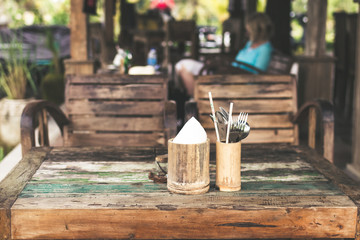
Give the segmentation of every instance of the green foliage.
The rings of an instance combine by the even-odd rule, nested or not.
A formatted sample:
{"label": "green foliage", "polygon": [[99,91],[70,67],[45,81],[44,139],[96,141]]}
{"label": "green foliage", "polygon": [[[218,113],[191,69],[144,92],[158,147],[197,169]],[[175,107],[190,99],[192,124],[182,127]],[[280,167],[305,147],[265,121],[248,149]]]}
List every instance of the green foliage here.
{"label": "green foliage", "polygon": [[4,156],[4,149],[1,145],[0,147],[0,162],[3,160]]}
{"label": "green foliage", "polygon": [[[227,10],[228,5],[228,1],[220,0],[212,0],[211,2],[207,0],[175,0],[175,6],[172,10],[171,13],[174,18],[178,20],[182,20],[191,19],[196,21],[197,25],[205,25],[214,26],[218,27],[218,32],[221,32],[222,22],[228,18],[229,14]],[[138,0],[132,2],[136,2],[136,8],[139,13],[145,13],[149,8],[151,0]]]}
{"label": "green foliage", "polygon": [[[327,12],[326,35],[325,37],[329,51],[332,48],[335,34],[334,29],[334,24],[335,24],[333,16],[333,12],[339,12],[343,11],[349,13],[354,13],[358,11],[358,4],[351,0],[328,0]],[[307,2],[312,0],[293,0],[292,3],[292,11],[297,14],[306,14],[307,10]],[[291,26],[293,30],[292,33],[295,40],[300,38],[299,34],[301,34],[302,30],[300,26],[293,21]]]}
{"label": "green foliage", "polygon": [[4,91],[8,98],[13,99],[21,99],[25,98],[27,84],[28,82],[36,94],[36,86],[32,78],[30,71],[30,64],[28,60],[28,56],[24,53],[23,49],[23,45],[16,39],[9,43],[1,43],[3,51],[6,48],[8,55],[8,59],[4,65],[0,64],[0,87],[2,91]]}
{"label": "green foliage", "polygon": [[57,43],[54,38],[53,34],[49,30],[47,33],[46,44],[47,48],[51,51],[53,56],[52,59],[49,73],[45,75],[41,82],[41,86],[42,98],[48,100],[57,104],[61,104],[64,100],[64,75],[60,58],[59,57],[59,47]]}
{"label": "green foliage", "polygon": [[60,105],[64,100],[64,78],[62,74],[58,74],[49,72],[42,80],[41,85],[42,94],[42,98],[57,104]]}
{"label": "green foliage", "polygon": [[70,15],[70,0],[60,0],[56,1],[44,0],[1,0],[0,14],[7,19],[9,23],[9,27],[14,28],[21,27],[25,25],[39,24],[54,25],[52,24],[61,25],[66,25],[69,23]]}

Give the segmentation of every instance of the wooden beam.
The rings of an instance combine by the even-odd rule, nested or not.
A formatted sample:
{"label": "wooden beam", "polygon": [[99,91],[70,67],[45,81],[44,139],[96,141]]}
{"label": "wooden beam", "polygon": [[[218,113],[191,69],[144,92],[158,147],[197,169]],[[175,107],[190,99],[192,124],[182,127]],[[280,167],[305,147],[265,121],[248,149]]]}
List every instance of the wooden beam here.
{"label": "wooden beam", "polygon": [[327,10],[327,0],[308,0],[307,3],[307,9],[308,21],[306,30],[305,51],[305,55],[310,56],[321,56],[325,55],[326,48],[325,35],[326,28]]}
{"label": "wooden beam", "polygon": [[105,14],[105,39],[107,43],[109,43],[113,44],[114,38],[114,27],[113,14],[115,10],[115,1],[113,0],[105,0],[104,4]]}
{"label": "wooden beam", "polygon": [[[354,93],[353,106],[354,104],[353,113],[353,129],[352,134],[353,132],[352,149],[352,164],[347,166],[348,170],[359,177],[360,177],[360,151],[359,147],[360,141],[360,68],[358,67],[360,64],[360,45],[357,43],[356,50],[356,55],[355,74]],[[356,38],[360,40],[360,17],[358,14],[357,21],[357,34]],[[360,12],[360,3],[359,5],[359,14]],[[359,42],[359,40],[356,41]]]}
{"label": "wooden beam", "polygon": [[273,23],[275,27],[274,29],[274,33],[272,37],[271,42],[274,48],[288,55],[291,55],[290,36],[290,18],[291,0],[281,0],[279,3],[279,0],[267,0],[266,7],[266,12],[269,16]]}
{"label": "wooden beam", "polygon": [[75,0],[71,0],[71,4],[70,25],[71,32],[70,39],[71,45],[70,52],[72,61],[73,60],[85,61],[88,60],[88,22],[88,18],[86,14],[82,12],[83,5],[83,1]]}

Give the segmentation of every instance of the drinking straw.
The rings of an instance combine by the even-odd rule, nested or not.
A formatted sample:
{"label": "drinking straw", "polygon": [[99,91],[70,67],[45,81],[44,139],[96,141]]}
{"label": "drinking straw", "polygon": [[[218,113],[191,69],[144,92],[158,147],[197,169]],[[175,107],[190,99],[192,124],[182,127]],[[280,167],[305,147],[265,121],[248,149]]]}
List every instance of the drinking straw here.
{"label": "drinking straw", "polygon": [[213,101],[212,97],[211,92],[208,93],[209,95],[210,104],[211,108],[214,121],[214,125],[217,139],[217,141],[221,142],[220,141],[220,139],[217,125],[217,121],[215,116],[215,112],[214,108]]}
{"label": "drinking straw", "polygon": [[232,116],[233,104],[231,101],[230,105],[229,114],[228,124],[226,138],[226,143],[228,143],[229,138],[230,128],[232,121]]}

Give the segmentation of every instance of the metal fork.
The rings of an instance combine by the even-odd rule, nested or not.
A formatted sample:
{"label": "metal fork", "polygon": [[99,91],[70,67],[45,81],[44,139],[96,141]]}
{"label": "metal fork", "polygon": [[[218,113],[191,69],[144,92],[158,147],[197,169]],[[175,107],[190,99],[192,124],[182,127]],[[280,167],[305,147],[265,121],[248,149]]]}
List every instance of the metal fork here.
{"label": "metal fork", "polygon": [[238,130],[243,131],[244,131],[246,124],[248,116],[248,113],[240,112],[240,113],[237,118],[237,120],[233,126],[231,127],[236,129]]}

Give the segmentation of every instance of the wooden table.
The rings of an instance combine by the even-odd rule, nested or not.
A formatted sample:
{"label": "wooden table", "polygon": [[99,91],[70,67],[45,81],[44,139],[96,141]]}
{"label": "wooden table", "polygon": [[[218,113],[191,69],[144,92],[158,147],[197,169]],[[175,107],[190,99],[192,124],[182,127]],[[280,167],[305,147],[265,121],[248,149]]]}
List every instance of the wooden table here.
{"label": "wooden table", "polygon": [[33,148],[23,159],[16,168],[0,185],[0,239],[41,239],[140,238],[145,239],[198,238],[358,238],[359,228],[358,210],[360,195],[359,187],[339,170],[313,151],[301,146],[279,145],[242,145],[242,191],[232,193],[220,192],[214,188],[215,166],[211,164],[211,191],[202,195],[180,195],[168,193],[165,183],[155,183],[148,179],[148,173],[158,171],[154,161],[155,156],[166,153],[165,148],[123,148],[119,147],[65,148]]}

